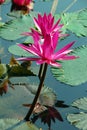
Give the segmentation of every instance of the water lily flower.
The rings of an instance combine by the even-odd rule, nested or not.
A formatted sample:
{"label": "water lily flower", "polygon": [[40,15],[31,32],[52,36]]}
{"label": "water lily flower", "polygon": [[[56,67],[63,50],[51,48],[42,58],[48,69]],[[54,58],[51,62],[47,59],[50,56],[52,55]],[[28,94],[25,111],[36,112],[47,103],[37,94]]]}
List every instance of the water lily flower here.
{"label": "water lily flower", "polygon": [[45,35],[50,34],[52,36],[57,30],[59,34],[59,37],[64,37],[69,35],[67,34],[62,34],[61,31],[62,33],[61,29],[63,25],[64,24],[60,24],[60,20],[62,19],[59,19],[55,24],[54,21],[54,15],[53,17],[51,13],[48,14],[48,16],[45,12],[43,16],[40,14],[38,14],[38,18],[33,17],[35,18],[33,19],[36,29],[32,29],[31,27],[31,33],[29,32],[25,32],[21,34],[28,36],[33,35],[33,32],[36,31],[37,31],[40,36],[42,36],[43,40],[45,36]]}
{"label": "water lily flower", "polygon": [[32,3],[32,0],[12,0],[14,3],[20,6],[24,6],[25,5],[26,6],[30,4],[31,1]]}
{"label": "water lily flower", "polygon": [[38,57],[34,57],[28,58],[30,57],[19,58],[16,60],[27,60],[36,61],[37,64],[41,64],[46,63],[52,66],[59,67],[61,67],[61,64],[58,62],[56,61],[63,60],[72,60],[77,58],[76,56],[68,55],[66,55],[72,51],[72,49],[68,49],[75,43],[73,42],[72,42],[68,44],[61,49],[56,52],[55,52],[58,42],[59,37],[58,34],[59,36],[58,32],[55,32],[52,37],[50,35],[46,35],[44,40],[43,43],[39,41],[42,41],[38,38],[40,38],[38,33],[36,33],[36,37],[34,34],[33,37],[34,42],[30,47],[30,45],[28,46],[27,44],[27,46],[23,44],[18,44],[18,46],[19,46],[30,53],[34,54],[34,55]]}
{"label": "water lily flower", "polygon": [[29,10],[33,10],[33,0],[12,0],[12,4],[11,11],[16,10],[21,10],[23,14],[27,14],[31,11]]}
{"label": "water lily flower", "polygon": [[4,0],[0,0],[0,5],[4,3],[6,1]]}

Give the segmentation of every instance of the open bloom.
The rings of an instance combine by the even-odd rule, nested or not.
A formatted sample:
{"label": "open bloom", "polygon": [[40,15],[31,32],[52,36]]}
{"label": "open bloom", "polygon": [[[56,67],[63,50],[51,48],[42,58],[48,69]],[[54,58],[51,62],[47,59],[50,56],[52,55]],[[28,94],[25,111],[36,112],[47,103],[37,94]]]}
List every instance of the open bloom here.
{"label": "open bloom", "polygon": [[[59,24],[60,22],[60,18],[55,24],[54,22],[54,18],[51,13],[47,15],[46,14],[45,12],[43,16],[42,17],[39,13],[38,16],[38,18],[33,17],[35,18],[33,19],[35,26],[37,29],[38,30],[35,30],[36,32],[37,31],[39,35],[41,35],[43,39],[45,36],[45,35],[50,34],[52,36],[57,30],[60,35],[58,36],[60,37],[67,36],[67,34],[63,34],[61,33],[61,29],[63,25],[64,24]],[[33,33],[33,31],[32,33],[26,32],[22,34],[29,36],[27,35],[32,35]],[[34,32],[34,28],[33,30]],[[31,30],[32,31],[32,28]]]}
{"label": "open bloom", "polygon": [[20,10],[23,11],[21,12],[25,14],[29,13],[29,11],[33,9],[33,0],[12,0],[12,4],[11,11],[16,10]]}
{"label": "open bloom", "polygon": [[4,3],[6,1],[4,0],[0,0],[0,5]]}
{"label": "open bloom", "polygon": [[61,64],[57,62],[60,60],[70,60],[78,58],[76,56],[68,55],[66,55],[72,51],[73,50],[68,49],[75,43],[73,42],[72,42],[68,44],[61,49],[56,52],[55,51],[55,50],[57,46],[59,37],[58,36],[58,32],[55,32],[52,37],[50,35],[46,35],[44,40],[43,42],[38,38],[40,38],[38,33],[35,34],[37,35],[33,35],[34,44],[30,45],[32,46],[27,46],[23,44],[18,44],[18,46],[19,46],[30,53],[34,54],[37,57],[33,57],[29,58],[30,57],[19,58],[16,60],[27,60],[36,61],[37,64],[41,64],[46,63],[52,66],[59,67],[61,67]]}

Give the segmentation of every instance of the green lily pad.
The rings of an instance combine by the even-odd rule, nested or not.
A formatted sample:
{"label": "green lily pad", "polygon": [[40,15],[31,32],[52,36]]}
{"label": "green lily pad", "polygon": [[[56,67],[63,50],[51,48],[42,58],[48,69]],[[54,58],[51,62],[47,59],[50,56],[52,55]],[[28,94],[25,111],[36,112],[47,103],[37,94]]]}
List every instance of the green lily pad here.
{"label": "green lily pad", "polygon": [[29,15],[25,16],[23,16],[19,18],[17,18],[8,22],[1,27],[0,30],[0,37],[1,37],[7,40],[15,40],[23,37],[25,36],[21,35],[24,31],[25,32],[29,31],[29,28],[33,27],[33,21],[31,16]]}
{"label": "green lily pad", "polygon": [[8,51],[12,54],[19,56],[28,57],[32,56],[34,55],[22,49],[21,47],[17,46],[17,44],[13,45],[11,45],[8,49]]}
{"label": "green lily pad", "polygon": [[[19,77],[15,78],[10,78],[10,80],[13,85],[13,87],[14,89],[10,88],[12,87],[8,87],[8,91],[7,93],[2,95],[1,97],[0,95],[0,118],[14,118],[12,117],[20,119],[22,118],[22,119],[24,118],[27,111],[23,106],[22,104],[28,102],[28,103],[32,103],[32,101],[34,97],[33,93],[32,95],[31,93],[26,87],[25,83],[28,83],[27,79],[28,80],[26,77]],[[18,85],[15,85],[16,84]]]}
{"label": "green lily pad", "polygon": [[56,13],[55,18],[57,21],[61,16],[61,23],[64,24],[63,28],[62,29],[63,33],[66,33],[67,31],[68,30],[74,33],[78,36],[87,36],[87,9],[83,9],[83,10],[77,12],[69,13],[60,14],[59,16],[59,14],[57,15]]}
{"label": "green lily pad", "polygon": [[83,98],[78,99],[72,103],[72,106],[79,108],[77,109],[82,109],[87,111],[87,97],[83,97]]}
{"label": "green lily pad", "polygon": [[87,97],[83,97],[83,98],[78,99],[74,101],[71,105],[74,107],[78,108],[80,110],[81,109],[86,111],[86,112],[82,112],[73,114],[68,114],[67,116],[67,120],[73,125],[78,128],[82,130],[87,130],[87,101]]}
{"label": "green lily pad", "polygon": [[67,117],[68,121],[73,125],[79,129],[82,130],[87,130],[87,113],[82,112],[78,114],[69,114]]}
{"label": "green lily pad", "polygon": [[84,83],[87,81],[87,46],[83,46],[85,45],[82,46],[77,48],[69,55],[73,55],[78,56],[80,57],[74,60],[64,61],[61,62],[62,67],[60,68],[56,68],[52,67],[52,70],[51,68],[53,76],[59,81],[66,84],[74,86]]}
{"label": "green lily pad", "polygon": [[25,120],[13,119],[6,118],[4,119],[0,119],[0,130],[21,130],[19,129],[24,130],[39,130],[39,128],[38,128],[32,123],[28,121],[28,122],[23,121]]}

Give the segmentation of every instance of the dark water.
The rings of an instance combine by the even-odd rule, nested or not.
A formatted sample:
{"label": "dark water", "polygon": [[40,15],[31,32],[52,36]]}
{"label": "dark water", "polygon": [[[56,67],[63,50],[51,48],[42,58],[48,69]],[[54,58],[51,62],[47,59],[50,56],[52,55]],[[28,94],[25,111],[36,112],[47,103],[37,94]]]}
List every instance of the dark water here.
{"label": "dark water", "polygon": [[[87,94],[86,89],[87,91],[87,83],[85,83],[81,85],[74,87],[72,87],[68,85],[63,84],[55,80],[50,71],[50,66],[48,69],[48,72],[46,76],[45,84],[49,87],[53,88],[57,95],[58,99],[58,100],[62,100],[65,101],[65,104],[69,105],[75,100],[82,97],[86,96]],[[71,108],[58,108],[58,109],[61,114],[63,118],[64,122],[61,122],[56,120],[56,124],[52,123],[52,130],[76,130],[78,129],[71,125],[70,125],[66,119],[66,115],[69,113],[76,112],[77,110],[73,108],[69,107]],[[34,9],[35,11],[39,11],[43,13],[45,12],[49,13],[51,9],[52,3],[53,2],[52,0],[45,2],[43,2],[39,0],[38,0],[34,2],[36,3],[35,4]],[[87,38],[85,37],[77,37],[73,34],[71,34],[66,40],[62,41],[62,45],[66,43],[68,43],[74,40],[76,41],[76,44],[73,46],[76,47],[80,46],[84,44],[86,45],[87,43]],[[76,3],[66,12],[73,12],[75,11],[80,10],[87,7],[87,0],[77,0]],[[4,46],[6,55],[4,58],[1,54],[2,62],[7,63],[8,63],[10,54],[9,54],[7,49],[13,42],[0,39],[0,43]],[[59,3],[57,8],[56,13],[59,13],[65,10],[65,8],[73,1],[71,0],[59,0]],[[3,21],[8,21],[8,16],[6,16],[6,13],[10,11],[9,10],[10,5],[7,4],[2,7],[2,10],[1,15],[3,19]],[[47,126],[40,123],[42,122],[38,121],[35,123],[39,126],[43,127],[44,130],[47,130]]]}

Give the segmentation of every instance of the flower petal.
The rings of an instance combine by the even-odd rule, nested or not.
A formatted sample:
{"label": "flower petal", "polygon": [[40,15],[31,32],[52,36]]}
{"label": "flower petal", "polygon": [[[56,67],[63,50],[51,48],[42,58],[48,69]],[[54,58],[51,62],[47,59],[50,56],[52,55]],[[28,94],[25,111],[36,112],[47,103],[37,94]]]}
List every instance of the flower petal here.
{"label": "flower petal", "polygon": [[67,54],[73,50],[67,50],[76,42],[72,42],[68,44],[61,49],[54,54],[56,55]]}
{"label": "flower petal", "polygon": [[43,52],[43,57],[45,57],[49,59],[50,59],[50,58],[53,53],[54,49],[51,44],[52,44],[52,40],[50,35],[46,35],[45,40],[44,38],[44,42],[42,46]]}
{"label": "flower petal", "polygon": [[15,60],[22,61],[37,61],[41,59],[39,58],[33,58],[29,57],[31,58],[27,57],[21,57],[23,58],[18,58]]}
{"label": "flower petal", "polygon": [[72,60],[78,58],[80,57],[74,56],[70,55],[72,56],[66,55],[65,56],[60,58],[59,60]]}
{"label": "flower petal", "polygon": [[21,44],[16,44],[19,46],[30,53],[35,54],[33,55],[39,56],[39,53],[38,48],[33,45],[31,47]]}
{"label": "flower petal", "polygon": [[57,62],[50,62],[50,64],[51,66],[60,68],[61,66],[61,64]]}

